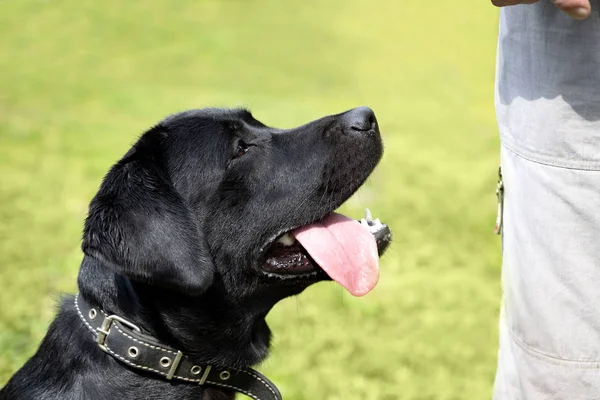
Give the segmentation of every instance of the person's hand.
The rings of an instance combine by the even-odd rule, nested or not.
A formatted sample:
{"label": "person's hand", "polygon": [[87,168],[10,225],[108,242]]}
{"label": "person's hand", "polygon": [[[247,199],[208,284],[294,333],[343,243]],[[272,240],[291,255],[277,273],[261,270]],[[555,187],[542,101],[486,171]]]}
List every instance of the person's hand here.
{"label": "person's hand", "polygon": [[[585,19],[591,14],[591,6],[589,0],[552,0],[555,5],[574,19]],[[540,0],[491,0],[494,5],[499,7],[510,6],[520,4],[530,4],[538,2]]]}

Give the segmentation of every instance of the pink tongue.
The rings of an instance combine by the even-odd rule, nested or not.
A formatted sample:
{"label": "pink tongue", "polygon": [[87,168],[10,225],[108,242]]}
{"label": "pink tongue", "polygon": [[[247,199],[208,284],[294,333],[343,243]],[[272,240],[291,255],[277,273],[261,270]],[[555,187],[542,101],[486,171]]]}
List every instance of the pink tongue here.
{"label": "pink tongue", "polygon": [[344,287],[354,296],[363,296],[373,289],[379,280],[379,260],[376,241],[368,229],[357,221],[337,213],[333,213],[321,222],[299,228],[291,232],[311,256],[328,275]]}

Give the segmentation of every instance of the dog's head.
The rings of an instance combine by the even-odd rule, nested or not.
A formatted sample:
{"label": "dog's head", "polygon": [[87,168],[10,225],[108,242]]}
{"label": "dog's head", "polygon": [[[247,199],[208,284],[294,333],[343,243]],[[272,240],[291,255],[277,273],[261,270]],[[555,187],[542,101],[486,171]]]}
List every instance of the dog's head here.
{"label": "dog's head", "polygon": [[314,282],[334,278],[355,295],[367,293],[377,281],[377,247],[381,252],[389,241],[389,234],[377,236],[378,242],[364,225],[332,212],[359,188],[375,167],[382,155],[382,144],[375,116],[369,108],[361,107],[344,113],[325,117],[294,129],[284,130],[271,128],[258,121],[246,110],[211,109],[187,111],[167,118],[144,134],[132,148],[108,173],[91,205],[84,232],[83,247],[85,254],[101,261],[112,269],[114,273],[134,281],[194,296],[211,289],[221,291],[237,303],[253,299],[274,303],[281,298],[298,293]]}

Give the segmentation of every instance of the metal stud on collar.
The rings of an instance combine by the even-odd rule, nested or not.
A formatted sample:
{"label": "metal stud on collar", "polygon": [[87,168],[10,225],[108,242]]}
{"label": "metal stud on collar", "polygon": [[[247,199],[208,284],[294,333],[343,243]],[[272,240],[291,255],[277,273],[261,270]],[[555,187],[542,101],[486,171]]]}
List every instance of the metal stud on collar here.
{"label": "metal stud on collar", "polygon": [[128,350],[128,354],[131,358],[135,358],[138,356],[139,352],[138,348],[134,346],[130,346]]}
{"label": "metal stud on collar", "polygon": [[224,381],[228,380],[231,376],[230,372],[228,371],[222,371],[219,375],[220,379]]}
{"label": "metal stud on collar", "polygon": [[170,366],[171,364],[171,359],[167,357],[163,357],[160,359],[160,363],[162,367],[166,368]]}
{"label": "metal stud on collar", "polygon": [[202,370],[201,366],[195,365],[191,368],[190,372],[194,375],[199,375]]}

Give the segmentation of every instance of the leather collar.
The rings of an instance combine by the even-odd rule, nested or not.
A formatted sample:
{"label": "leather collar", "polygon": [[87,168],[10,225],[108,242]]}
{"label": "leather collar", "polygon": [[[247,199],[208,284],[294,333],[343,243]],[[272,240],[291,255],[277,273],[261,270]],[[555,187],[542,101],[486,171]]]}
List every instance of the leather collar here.
{"label": "leather collar", "polygon": [[183,381],[193,384],[210,385],[236,391],[256,400],[282,400],[281,394],[275,385],[260,373],[250,368],[240,370],[231,368],[220,368],[205,364],[197,364],[191,359],[180,351],[161,344],[155,339],[142,333],[138,327],[125,319],[115,315],[108,315],[101,308],[91,306],[77,293],[74,303],[79,316],[94,336],[96,341],[101,349],[119,361],[131,367],[157,374],[168,380],[174,379]]}

